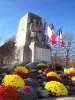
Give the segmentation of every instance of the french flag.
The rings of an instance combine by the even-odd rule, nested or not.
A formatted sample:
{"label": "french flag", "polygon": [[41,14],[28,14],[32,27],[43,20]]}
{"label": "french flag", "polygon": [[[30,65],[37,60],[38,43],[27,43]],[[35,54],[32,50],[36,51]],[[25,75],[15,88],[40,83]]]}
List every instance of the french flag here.
{"label": "french flag", "polygon": [[[57,40],[56,42],[56,36],[54,32],[52,30],[53,27],[50,28],[51,27],[47,26],[47,34],[52,43],[52,45],[56,44]],[[53,24],[51,25],[53,26]]]}
{"label": "french flag", "polygon": [[62,47],[64,47],[65,43],[64,43],[62,35],[62,31],[60,27],[59,32],[59,34],[56,39],[57,42],[59,42],[59,45]]}

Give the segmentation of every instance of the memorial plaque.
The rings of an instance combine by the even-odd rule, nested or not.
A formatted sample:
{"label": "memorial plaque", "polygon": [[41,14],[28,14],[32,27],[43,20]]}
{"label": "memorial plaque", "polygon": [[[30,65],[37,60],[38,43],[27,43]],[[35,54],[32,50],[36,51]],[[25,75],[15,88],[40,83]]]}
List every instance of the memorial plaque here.
{"label": "memorial plaque", "polygon": [[35,55],[36,59],[35,57],[36,61],[50,61],[51,60],[51,56],[50,53],[51,53],[50,49],[47,49],[36,47],[35,51]]}

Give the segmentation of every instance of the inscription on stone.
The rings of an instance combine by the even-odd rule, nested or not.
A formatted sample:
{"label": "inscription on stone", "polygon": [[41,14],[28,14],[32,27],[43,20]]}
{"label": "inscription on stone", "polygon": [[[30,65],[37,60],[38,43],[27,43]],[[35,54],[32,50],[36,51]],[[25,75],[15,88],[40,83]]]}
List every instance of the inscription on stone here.
{"label": "inscription on stone", "polygon": [[35,49],[35,57],[36,61],[50,61],[51,59],[51,50],[50,49],[46,49],[37,47]]}

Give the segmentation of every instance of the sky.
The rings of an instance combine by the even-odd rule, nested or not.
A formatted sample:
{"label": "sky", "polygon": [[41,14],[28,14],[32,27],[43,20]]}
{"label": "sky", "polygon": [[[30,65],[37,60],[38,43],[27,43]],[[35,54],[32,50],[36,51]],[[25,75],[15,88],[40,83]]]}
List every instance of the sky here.
{"label": "sky", "polygon": [[60,29],[58,28],[62,27],[62,31],[65,33],[66,32],[70,32],[75,36],[75,9],[75,0],[0,0],[0,45],[1,45],[7,40],[14,35],[16,35],[19,23],[20,18],[24,16],[26,13],[31,12],[42,17],[43,21],[47,21],[49,24],[53,23],[56,29]]}

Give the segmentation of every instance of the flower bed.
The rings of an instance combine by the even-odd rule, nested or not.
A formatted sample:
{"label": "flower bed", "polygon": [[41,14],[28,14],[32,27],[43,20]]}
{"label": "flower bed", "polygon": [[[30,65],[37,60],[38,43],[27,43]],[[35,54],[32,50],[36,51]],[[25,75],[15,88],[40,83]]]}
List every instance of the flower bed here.
{"label": "flower bed", "polygon": [[[36,69],[35,70],[33,69],[29,71],[28,69],[22,66],[18,66],[14,68],[14,72],[11,72],[10,70],[10,74],[6,73],[1,75],[1,80],[2,78],[1,82],[3,86],[0,86],[0,100],[33,100],[37,100],[37,95],[38,97],[39,98],[45,98],[51,96],[67,96],[69,94],[73,94],[73,92],[75,89],[75,88],[73,88],[75,81],[75,73],[74,71],[69,69],[65,69],[65,71],[64,72],[68,74],[63,74],[62,72],[57,74],[56,72],[51,70],[46,64],[41,63],[39,64],[38,64]],[[1,96],[4,95],[6,96]],[[11,93],[10,91],[11,89]],[[8,93],[9,91],[9,95]],[[9,99],[8,98],[9,96]]]}

